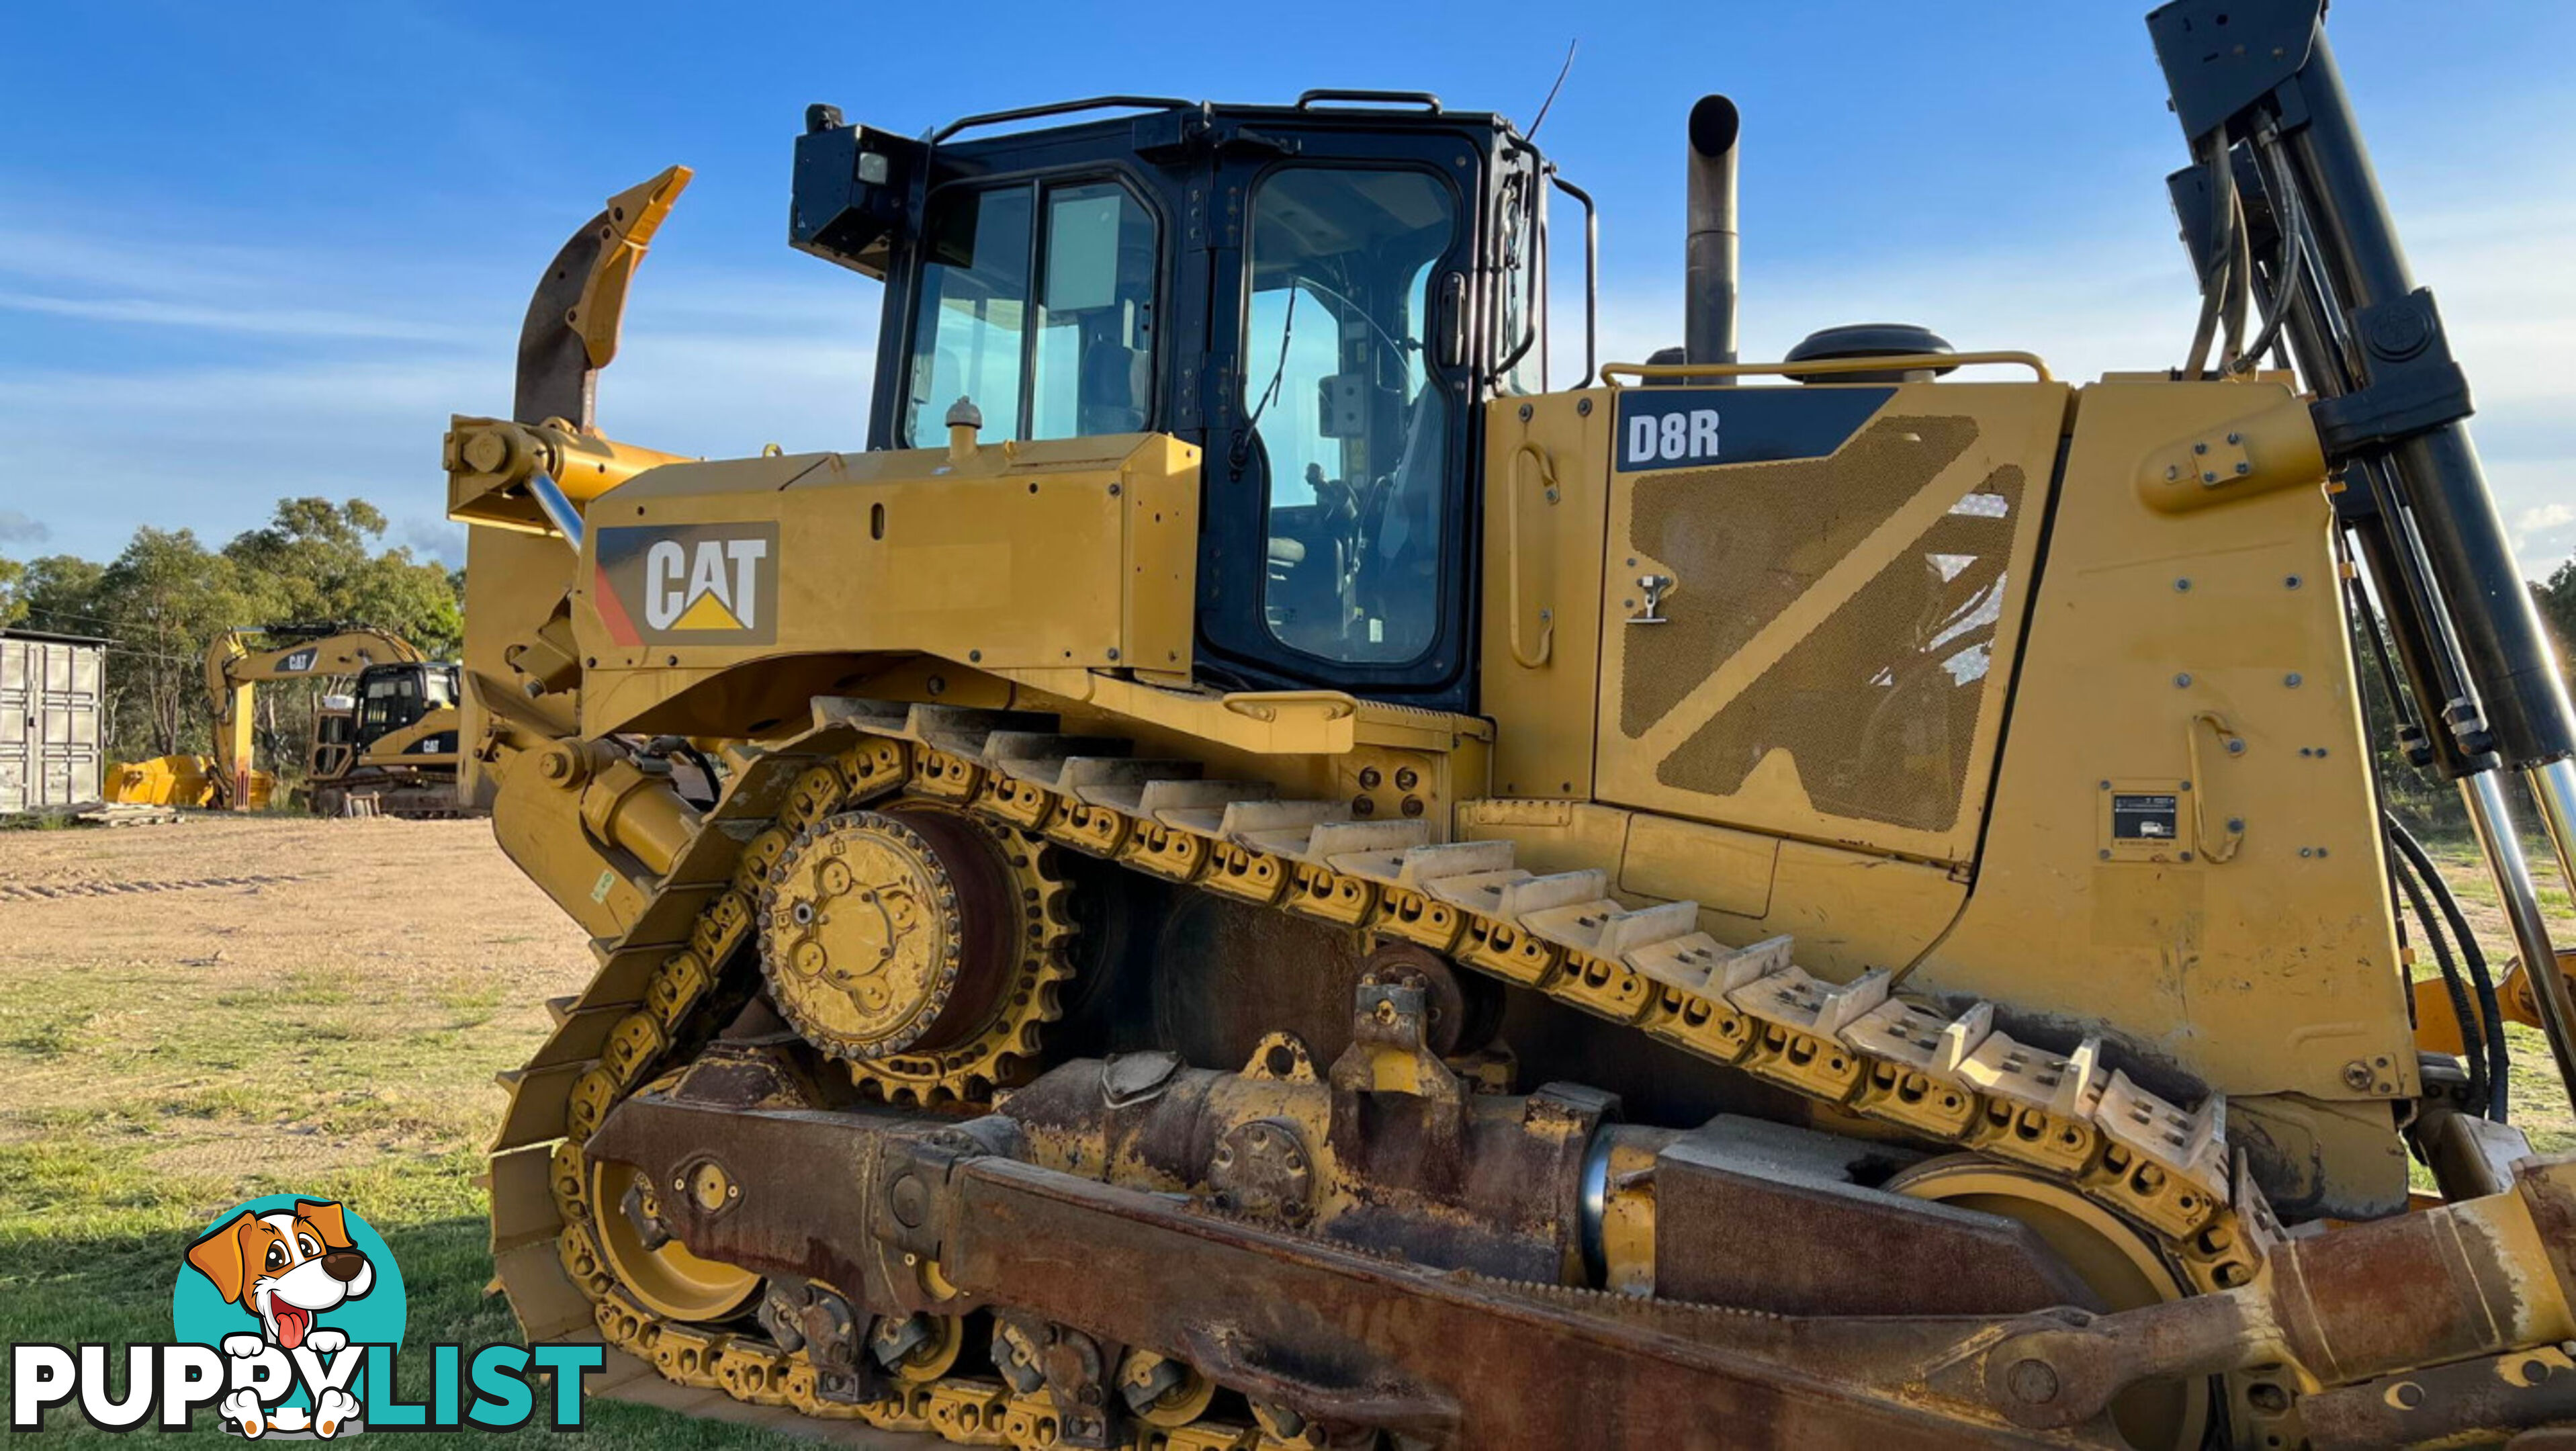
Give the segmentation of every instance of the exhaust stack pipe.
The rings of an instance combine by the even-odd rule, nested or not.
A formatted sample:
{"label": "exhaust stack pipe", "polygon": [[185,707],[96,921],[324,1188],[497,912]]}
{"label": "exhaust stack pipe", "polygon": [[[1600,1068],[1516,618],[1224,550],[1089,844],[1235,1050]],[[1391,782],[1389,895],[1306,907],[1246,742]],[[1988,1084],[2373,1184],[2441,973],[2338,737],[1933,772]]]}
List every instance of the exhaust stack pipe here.
{"label": "exhaust stack pipe", "polygon": [[1737,230],[1737,146],[1741,122],[1737,106],[1723,94],[1709,94],[1694,104],[1688,120],[1687,244],[1686,249],[1686,341],[1684,361],[1692,364],[1737,362],[1738,235]]}

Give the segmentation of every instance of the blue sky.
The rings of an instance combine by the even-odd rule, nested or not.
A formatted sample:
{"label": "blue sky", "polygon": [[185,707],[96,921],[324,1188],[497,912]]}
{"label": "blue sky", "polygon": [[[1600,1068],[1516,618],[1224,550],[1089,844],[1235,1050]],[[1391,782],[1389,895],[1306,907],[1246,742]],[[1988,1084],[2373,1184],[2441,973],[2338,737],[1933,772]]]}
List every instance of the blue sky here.
{"label": "blue sky", "polygon": [[[1745,355],[1773,356],[1814,326],[1889,317],[1926,323],[1964,346],[2032,347],[2072,377],[2179,362],[2195,304],[2160,182],[2183,158],[2136,2],[1426,5],[1307,0],[1295,6],[976,4],[908,7],[622,4],[585,19],[568,6],[331,4],[21,6],[0,49],[0,553],[112,555],[142,521],[228,538],[285,493],[366,496],[388,511],[400,542],[459,558],[435,455],[446,414],[504,409],[516,323],[539,265],[603,197],[679,160],[699,173],[638,281],[623,356],[602,382],[602,424],[629,441],[703,455],[861,444],[877,288],[783,244],[789,146],[809,100],[905,133],[972,111],[1114,90],[1276,101],[1319,85],[1413,87],[1528,120],[1573,37],[1581,54],[1539,140],[1603,205],[1606,356],[1634,358],[1678,337],[1681,118],[1704,90],[1734,94],[1747,116],[1743,184]],[[2420,275],[2439,292],[2482,406],[2477,431],[2506,515],[2535,574],[2576,551],[2576,157],[2576,8],[2548,0],[2451,5],[2341,0],[2329,24]]]}

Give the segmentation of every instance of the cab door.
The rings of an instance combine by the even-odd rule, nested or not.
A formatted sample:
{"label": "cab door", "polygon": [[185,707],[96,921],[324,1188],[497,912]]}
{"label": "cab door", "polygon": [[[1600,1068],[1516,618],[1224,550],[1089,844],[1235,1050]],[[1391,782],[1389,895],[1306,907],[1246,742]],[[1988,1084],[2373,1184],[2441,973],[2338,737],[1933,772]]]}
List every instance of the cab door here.
{"label": "cab door", "polygon": [[327,694],[316,700],[313,741],[308,763],[308,775],[315,781],[335,780],[347,774],[355,760],[357,747],[354,732],[356,702],[352,696]]}
{"label": "cab door", "polygon": [[1963,868],[1974,863],[2068,397],[2063,384],[1910,383],[1722,388],[1632,387],[1617,394],[1598,720],[1598,786],[1602,799],[1654,813]]}
{"label": "cab door", "polygon": [[1202,663],[1252,686],[1323,685],[1373,697],[1451,706],[1464,702],[1471,663],[1467,582],[1473,569],[1471,469],[1485,351],[1475,261],[1490,223],[1483,201],[1489,150],[1469,133],[1416,124],[1372,130],[1264,122],[1270,145],[1221,151],[1211,174],[1231,219],[1205,233],[1213,279],[1205,496],[1198,587]]}

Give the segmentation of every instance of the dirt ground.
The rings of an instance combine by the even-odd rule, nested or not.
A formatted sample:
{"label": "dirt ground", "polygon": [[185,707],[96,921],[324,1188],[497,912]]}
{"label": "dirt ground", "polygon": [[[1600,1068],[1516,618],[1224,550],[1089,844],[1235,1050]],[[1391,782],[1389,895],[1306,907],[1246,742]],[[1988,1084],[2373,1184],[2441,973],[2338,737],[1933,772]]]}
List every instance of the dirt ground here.
{"label": "dirt ground", "polygon": [[[524,1058],[546,1031],[545,998],[577,990],[592,965],[582,934],[494,847],[488,822],[193,817],[181,825],[0,834],[1,1040],[15,1050],[0,1061],[0,1135],[22,1137],[50,1121],[148,1101],[170,1111],[151,1134],[153,1168],[211,1175],[341,1168],[444,1151],[477,1138],[502,1104],[489,1074]],[[224,1072],[226,1048],[265,1060],[251,1083]],[[116,1065],[114,1073],[63,1073],[65,1059]]]}

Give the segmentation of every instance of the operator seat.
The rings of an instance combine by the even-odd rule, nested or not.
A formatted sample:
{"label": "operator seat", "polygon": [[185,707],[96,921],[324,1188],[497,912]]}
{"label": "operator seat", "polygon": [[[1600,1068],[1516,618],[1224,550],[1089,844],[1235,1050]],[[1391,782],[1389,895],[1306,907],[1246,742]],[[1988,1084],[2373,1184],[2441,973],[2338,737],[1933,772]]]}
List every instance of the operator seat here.
{"label": "operator seat", "polygon": [[1079,387],[1079,432],[1088,437],[1142,432],[1146,427],[1149,415],[1147,400],[1150,383],[1150,352],[1104,340],[1086,345],[1081,355]]}
{"label": "operator seat", "polygon": [[1403,442],[1396,464],[1379,496],[1364,563],[1366,608],[1384,620],[1383,635],[1372,655],[1386,659],[1409,658],[1428,642],[1436,623],[1441,535],[1438,518],[1446,447],[1447,402],[1436,385],[1426,381],[1407,410]]}

